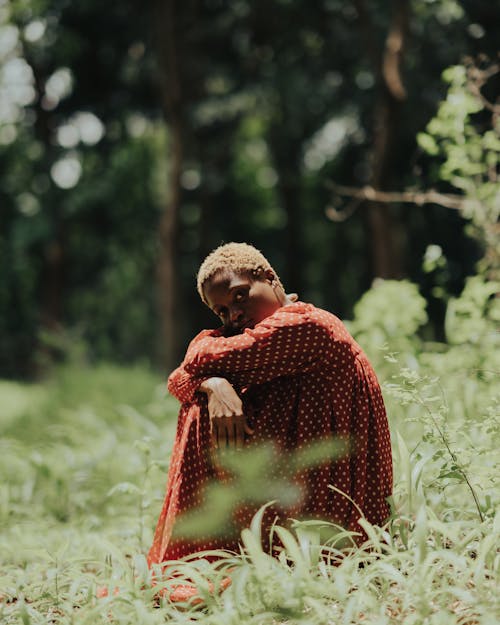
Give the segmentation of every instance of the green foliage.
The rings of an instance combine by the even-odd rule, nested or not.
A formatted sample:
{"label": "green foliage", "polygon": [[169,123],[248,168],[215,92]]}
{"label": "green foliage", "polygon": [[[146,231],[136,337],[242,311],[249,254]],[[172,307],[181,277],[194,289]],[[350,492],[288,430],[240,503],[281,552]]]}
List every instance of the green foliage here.
{"label": "green foliage", "polygon": [[500,323],[500,300],[497,296],[500,291],[500,284],[492,281],[485,282],[479,275],[468,279],[461,297],[452,299],[448,304],[445,328],[448,340],[451,344],[472,344],[485,346],[484,354],[499,355],[500,342],[497,330]]}
{"label": "green foliage", "polygon": [[[159,114],[145,20],[151,17],[142,5],[120,3],[103,13],[101,4],[18,0],[0,4],[0,96],[17,94],[0,122],[0,368],[7,373],[29,372],[36,345],[67,360],[42,384],[0,383],[0,555],[0,622],[5,623],[183,623],[228,624],[327,623],[488,624],[500,620],[498,546],[500,528],[498,482],[500,367],[498,284],[479,276],[468,280],[461,295],[448,301],[445,343],[426,343],[419,333],[429,314],[416,286],[408,282],[380,282],[359,301],[350,328],[374,363],[385,390],[395,454],[394,516],[385,528],[364,527],[370,540],[361,548],[346,549],[350,535],[319,521],[297,521],[293,529],[276,527],[283,549],[273,558],[261,546],[262,509],[242,535],[242,554],[206,553],[204,558],[169,564],[165,580],[153,589],[144,557],[163,498],[168,452],[174,435],[176,404],[157,387],[157,377],[144,367],[84,366],[89,355],[129,360],[153,352],[155,235],[160,210],[165,206],[168,138],[153,120]],[[200,253],[223,238],[246,237],[268,250],[280,269],[296,258],[304,265],[311,292],[345,310],[368,281],[366,242],[359,219],[335,229],[324,221],[325,179],[332,177],[364,185],[374,84],[354,3],[333,1],[313,9],[310,3],[201,3],[195,20],[185,12],[179,25],[190,45],[182,50],[186,122],[192,126],[186,146],[180,247],[183,277],[190,281]],[[491,278],[497,257],[499,123],[480,97],[484,75],[456,65],[445,72],[449,92],[418,144],[439,167],[435,180],[453,186],[463,197],[461,212],[487,250],[483,266]],[[456,61],[466,48],[464,36],[481,4],[463,9],[455,0],[413,1],[412,42],[408,50],[408,105],[402,143],[394,154],[394,176],[409,177],[407,144],[432,113],[438,97],[436,71]],[[175,606],[155,594],[183,582],[196,584],[206,606]],[[92,113],[103,135],[96,143],[72,138],[79,113]],[[306,264],[296,248],[287,259],[280,257],[287,228],[297,227],[310,257]],[[244,481],[261,478],[269,458],[259,455],[238,472]],[[385,37],[389,4],[378,3],[373,20],[375,39]],[[41,317],[57,310],[68,330],[39,332]],[[274,497],[276,490],[251,483],[246,496],[255,502]],[[120,592],[98,602],[94,595],[100,584]],[[57,96],[44,91],[55,77],[67,85]],[[223,594],[211,593],[229,573],[234,583]],[[440,266],[438,256],[427,255],[426,272]],[[429,234],[418,233],[413,250],[425,247]],[[460,280],[464,272],[460,243],[455,260]],[[5,82],[17,62],[16,90]],[[50,271],[59,252],[64,272]],[[455,237],[447,232],[441,237],[450,247]],[[300,197],[299,214],[289,210]],[[221,509],[228,503],[213,491]],[[50,311],[53,292],[61,298]],[[70,178],[56,174],[62,164]],[[288,204],[281,195],[288,186]]]}
{"label": "green foliage", "polygon": [[418,335],[419,329],[427,322],[426,302],[420,294],[416,285],[406,281],[377,280],[372,288],[363,295],[354,308],[354,319],[347,323],[350,331],[366,352],[379,375],[387,377],[396,370],[396,359],[386,353],[398,354],[401,361],[399,365],[415,367],[417,362],[417,353],[421,348],[421,340]]}
{"label": "green foliage", "polygon": [[[140,16],[131,21],[118,9],[104,17],[95,5],[69,7],[65,2],[19,2],[0,4],[0,37],[5,44],[0,49],[2,113],[0,124],[0,202],[3,210],[0,219],[0,367],[4,375],[32,375],[40,345],[41,332],[64,326],[82,334],[94,357],[128,360],[154,356],[155,307],[153,289],[156,248],[155,233],[161,200],[158,196],[158,163],[164,162],[165,132],[139,112],[144,98],[144,72],[137,71],[145,51],[141,49],[142,27]],[[136,39],[137,54],[127,54]],[[128,94],[119,106],[119,92]],[[111,46],[108,37],[115,32]],[[92,66],[92,73],[82,69]]]}
{"label": "green foliage", "polygon": [[443,74],[443,79],[450,84],[446,98],[440,105],[436,116],[428,124],[426,133],[419,134],[418,139],[421,147],[434,155],[442,153],[445,159],[440,170],[441,178],[449,181],[456,187],[466,192],[473,192],[476,186],[474,178],[482,174],[487,174],[489,161],[496,162],[495,155],[499,150],[500,143],[492,130],[481,135],[471,124],[471,116],[481,111],[484,107],[479,99],[467,90],[467,72],[464,66],[456,66],[446,70]]}
{"label": "green foliage", "polygon": [[482,263],[482,268],[497,276],[500,254],[497,223],[500,216],[500,189],[499,174],[500,152],[500,127],[494,104],[489,102],[483,91],[488,82],[493,80],[499,69],[493,65],[483,68],[475,65],[470,64],[453,66],[443,72],[443,79],[449,85],[446,97],[441,103],[435,117],[429,122],[425,133],[419,133],[417,138],[421,148],[440,161],[438,176],[440,180],[448,182],[464,196],[459,212],[471,222],[470,233],[482,242],[486,253]]}
{"label": "green foliage", "polygon": [[[11,377],[38,374],[34,360],[40,348],[40,331],[62,326],[81,334],[92,357],[127,361],[155,357],[158,326],[154,288],[159,216],[168,204],[171,158],[161,94],[173,93],[163,47],[155,50],[155,41],[166,42],[166,30],[158,38],[152,28],[162,20],[153,11],[165,4],[120,1],[104,12],[96,0],[78,3],[61,0],[17,0],[0,4],[0,93],[2,104],[0,138],[0,372]],[[178,247],[179,301],[189,301],[179,320],[179,333],[185,343],[204,321],[192,298],[193,275],[202,256],[221,241],[247,239],[268,253],[290,290],[344,316],[351,314],[353,304],[371,283],[370,240],[361,210],[342,224],[332,224],[324,214],[332,199],[325,183],[331,179],[359,187],[369,182],[378,84],[376,67],[396,4],[369,2],[362,20],[356,3],[333,0],[321,3],[271,1],[268,5],[241,0],[237,2],[200,2],[195,13],[189,3],[176,6],[174,30],[185,34],[178,42],[183,139]],[[413,1],[402,70],[408,95],[404,118],[390,151],[392,179],[402,186],[414,183],[413,164],[419,167],[419,185],[429,187],[428,161],[445,157],[412,154],[415,135],[434,114],[443,89],[439,85],[441,70],[476,49],[497,52],[496,9],[469,2],[466,10],[457,0]],[[457,293],[474,260],[474,250],[463,251],[463,223],[433,207],[411,212],[406,264],[413,280],[421,280],[420,257],[429,242],[443,247],[451,272],[443,272],[443,289]],[[450,98],[443,112],[444,137],[428,132],[423,140],[430,153],[449,145],[449,175],[469,184],[487,164],[493,169],[499,141],[494,128],[464,135],[470,145],[461,151],[458,135],[446,136],[448,126],[477,117],[469,103]],[[490,204],[495,186],[484,184],[470,202]],[[459,97],[462,78],[457,69],[452,97]],[[435,323],[438,317],[431,308],[428,314]]]}
{"label": "green foliage", "polygon": [[[0,399],[4,409],[1,427],[0,548],[2,554],[0,618],[6,625],[22,622],[95,623],[186,623],[199,622],[205,625],[353,623],[365,622],[459,625],[470,622],[487,625],[500,617],[498,551],[500,531],[498,475],[500,462],[498,346],[492,341],[499,314],[491,285],[478,278],[470,280],[460,297],[450,303],[453,332],[461,337],[446,344],[428,344],[413,335],[425,318],[425,307],[413,284],[379,284],[359,302],[352,325],[368,351],[390,359],[376,368],[383,385],[393,436],[395,467],[394,515],[386,527],[376,528],[362,522],[369,539],[362,547],[354,547],[349,534],[319,520],[296,521],[291,528],[274,527],[282,546],[274,558],[262,550],[261,535],[262,508],[242,535],[242,553],[208,552],[199,558],[169,563],[164,576],[154,588],[144,558],[163,497],[167,453],[174,435],[176,403],[157,387],[157,377],[142,368],[127,369],[111,366],[88,369],[73,365],[54,370],[54,376],[43,384],[0,383]],[[167,597],[154,597],[162,587],[168,592],[181,583],[196,586],[205,604],[172,604]],[[256,461],[233,465],[245,481],[251,480],[266,463],[264,449]],[[119,592],[97,601],[96,587],[104,585]],[[213,592],[229,574],[233,584],[221,593]],[[394,313],[393,320],[370,331],[376,320]],[[207,529],[206,514],[194,524],[204,533]],[[247,495],[257,501],[262,494],[249,487]]]}
{"label": "green foliage", "polygon": [[426,303],[423,297],[419,294],[417,285],[404,281],[380,280],[375,282],[373,288],[366,292],[354,307],[354,320],[351,324],[351,329],[362,342],[369,345],[413,337],[420,327],[427,322]]}
{"label": "green foliage", "polygon": [[260,230],[271,233],[281,230],[286,221],[286,217],[276,195],[276,173],[272,166],[268,146],[265,140],[265,125],[262,119],[247,117],[242,123],[236,138],[234,148],[233,174],[236,187],[244,190],[240,201],[244,203],[242,212],[245,220],[243,227],[255,232]]}
{"label": "green foliage", "polygon": [[281,510],[291,510],[300,500],[301,493],[297,484],[280,476],[290,474],[290,470],[301,471],[310,469],[324,462],[347,455],[348,445],[341,438],[321,441],[295,453],[284,453],[270,444],[264,444],[246,449],[221,453],[217,461],[225,473],[226,477],[223,483],[215,480],[208,483],[203,492],[203,503],[196,509],[185,513],[177,522],[173,532],[179,537],[198,537],[202,528],[203,537],[233,537],[238,540],[239,529],[234,523],[234,511],[242,506],[249,505],[253,508],[267,504],[271,501],[278,503]]}
{"label": "green foliage", "polygon": [[[396,484],[405,484],[406,494],[401,502],[396,488],[396,502],[416,513],[415,506],[440,500],[446,501],[449,516],[463,515],[463,499],[468,496],[478,515],[491,514],[498,504],[497,479],[500,469],[497,450],[499,442],[500,348],[498,329],[499,315],[498,284],[477,276],[469,279],[461,295],[449,301],[446,317],[447,344],[427,343],[415,334],[425,318],[425,303],[413,284],[388,282],[377,285],[359,301],[351,328],[374,362],[379,376],[383,380],[389,415],[399,432],[401,418],[406,421],[407,435],[395,439],[401,466],[406,466],[407,473]],[[413,441],[409,451],[406,440]]]}

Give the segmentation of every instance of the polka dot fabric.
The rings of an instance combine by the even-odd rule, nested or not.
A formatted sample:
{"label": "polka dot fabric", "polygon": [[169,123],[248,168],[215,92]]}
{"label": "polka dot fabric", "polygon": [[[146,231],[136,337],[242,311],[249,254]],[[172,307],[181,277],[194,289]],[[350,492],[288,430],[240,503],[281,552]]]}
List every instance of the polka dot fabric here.
{"label": "polka dot fabric", "polygon": [[[358,523],[360,508],[371,523],[381,524],[390,516],[387,498],[392,493],[392,461],[389,430],[382,396],[376,376],[366,356],[337,317],[312,305],[299,302],[282,307],[251,329],[235,336],[225,337],[222,330],[204,330],[191,342],[183,362],[169,377],[168,389],[182,403],[167,481],[166,495],[148,558],[150,565],[210,549],[238,550],[238,537],[183,539],[175,535],[175,520],[183,513],[201,505],[204,486],[212,479],[226,479],[211,464],[209,450],[209,421],[206,396],[197,390],[202,381],[214,375],[227,378],[243,398],[245,406],[252,415],[253,434],[246,443],[248,447],[271,441],[285,462],[279,462],[272,478],[284,479],[299,486],[303,496],[292,508],[280,509],[278,505],[267,513],[271,523],[278,516],[280,523],[286,522],[286,517],[326,519],[365,536]],[[349,453],[298,472],[292,462],[287,469],[286,456],[325,440],[343,440]],[[247,526],[256,509],[243,504],[234,515],[241,529]]]}

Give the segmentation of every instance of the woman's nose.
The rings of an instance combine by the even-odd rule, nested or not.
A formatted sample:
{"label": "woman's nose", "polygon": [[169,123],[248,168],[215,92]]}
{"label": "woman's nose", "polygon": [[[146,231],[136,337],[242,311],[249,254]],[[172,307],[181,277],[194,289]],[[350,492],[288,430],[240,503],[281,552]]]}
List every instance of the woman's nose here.
{"label": "woman's nose", "polygon": [[229,311],[230,321],[232,323],[236,323],[242,320],[243,316],[243,312],[241,308],[237,307],[231,307]]}

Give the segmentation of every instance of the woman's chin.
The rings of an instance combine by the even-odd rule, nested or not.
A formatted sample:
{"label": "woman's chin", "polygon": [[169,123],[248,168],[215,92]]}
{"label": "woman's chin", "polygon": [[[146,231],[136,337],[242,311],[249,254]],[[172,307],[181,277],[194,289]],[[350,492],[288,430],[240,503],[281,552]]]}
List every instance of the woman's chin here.
{"label": "woman's chin", "polygon": [[227,337],[235,336],[242,333],[244,329],[240,328],[236,328],[229,326],[225,326],[224,329],[224,335]]}
{"label": "woman's chin", "polygon": [[228,336],[233,336],[241,334],[247,329],[253,329],[256,323],[252,321],[241,326],[236,327],[228,326],[225,327],[225,335]]}

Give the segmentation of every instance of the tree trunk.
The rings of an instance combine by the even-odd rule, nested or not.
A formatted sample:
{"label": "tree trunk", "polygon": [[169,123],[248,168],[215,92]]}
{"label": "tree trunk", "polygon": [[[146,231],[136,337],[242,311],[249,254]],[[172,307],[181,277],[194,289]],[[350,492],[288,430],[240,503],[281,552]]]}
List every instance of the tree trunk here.
{"label": "tree trunk", "polygon": [[179,273],[178,263],[179,216],[181,201],[181,190],[180,179],[183,157],[183,139],[182,130],[178,122],[170,120],[170,161],[169,184],[170,196],[159,223],[159,239],[160,245],[157,272],[159,292],[160,316],[163,344],[161,351],[163,363],[167,370],[172,370],[180,360],[179,329],[179,322],[183,299],[179,288],[178,277]]}
{"label": "tree trunk", "polygon": [[56,233],[54,237],[46,244],[43,255],[44,261],[44,267],[42,277],[42,283],[43,287],[41,316],[40,316],[42,328],[50,332],[56,331],[61,328],[62,310],[62,296],[64,280],[64,241],[62,231],[62,224],[55,224]]}
{"label": "tree trunk", "polygon": [[[386,278],[401,278],[403,273],[401,249],[399,245],[398,236],[399,225],[394,214],[394,208],[386,203],[370,202],[367,207],[367,216],[370,234],[372,254],[372,269],[375,277]],[[374,147],[372,155],[372,176],[369,184],[378,191],[391,187],[392,174],[391,170],[392,162],[392,154],[399,124],[399,113],[400,103],[396,101],[383,84],[375,116],[375,126]]]}
{"label": "tree trunk", "polygon": [[[44,375],[44,368],[54,359],[54,353],[47,341],[43,339],[43,333],[55,333],[61,330],[62,326],[64,290],[64,273],[66,252],[65,248],[66,228],[61,204],[62,199],[49,205],[48,209],[52,234],[49,239],[44,245],[42,255],[40,310],[40,317],[41,340],[36,338],[36,346],[37,360],[34,364],[35,375]],[[26,58],[32,69],[38,98],[35,105],[35,133],[37,138],[43,145],[46,154],[53,155],[53,131],[54,123],[53,114],[42,107],[42,95],[45,90],[45,83],[48,73],[47,68],[37,63],[37,59],[25,52]]]}
{"label": "tree trunk", "polygon": [[[372,24],[363,1],[357,0],[356,4],[358,9],[367,47],[367,51],[375,64],[375,73],[377,77],[378,95],[374,117],[374,143],[372,155],[372,175],[369,183],[375,190],[384,190],[391,186],[398,133],[401,110],[406,94],[401,77],[401,67],[403,51],[408,28],[410,9],[408,0],[394,0],[390,27],[385,43],[385,49],[381,55],[376,55]],[[402,256],[402,237],[401,228],[390,205],[370,202],[367,207],[367,221],[370,234],[373,276],[384,278],[401,278],[404,274]]]}
{"label": "tree trunk", "polygon": [[298,183],[300,176],[298,172],[292,173],[285,167],[279,174],[279,189],[282,201],[282,204],[287,216],[287,221],[285,235],[285,256],[286,262],[284,280],[285,288],[289,291],[297,292],[302,298],[302,264],[303,260],[302,251],[302,243],[300,217],[300,187]]}
{"label": "tree trunk", "polygon": [[167,370],[172,370],[179,361],[181,352],[179,325],[183,303],[183,299],[178,280],[179,273],[178,262],[179,216],[182,198],[181,177],[184,154],[184,127],[179,45],[176,24],[178,12],[175,0],[156,0],[155,23],[156,45],[161,71],[162,102],[164,114],[169,130],[169,154],[168,199],[159,223],[159,241],[160,245],[157,272],[159,295],[159,313],[163,344],[160,352],[163,363]]}
{"label": "tree trunk", "polygon": [[[286,214],[287,220],[285,230],[285,266],[282,278],[285,288],[289,291],[297,292],[303,298],[302,284],[303,274],[302,268],[303,262],[303,236],[301,224],[301,191],[300,158],[302,142],[295,139],[291,139],[286,132],[287,122],[280,119],[275,126],[270,129],[269,147],[271,151],[273,164],[278,176],[277,188],[282,207]],[[282,108],[286,113],[286,108],[283,102]]]}

